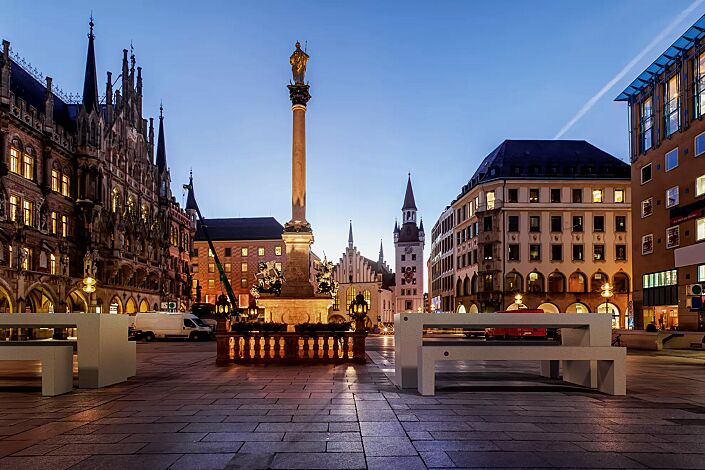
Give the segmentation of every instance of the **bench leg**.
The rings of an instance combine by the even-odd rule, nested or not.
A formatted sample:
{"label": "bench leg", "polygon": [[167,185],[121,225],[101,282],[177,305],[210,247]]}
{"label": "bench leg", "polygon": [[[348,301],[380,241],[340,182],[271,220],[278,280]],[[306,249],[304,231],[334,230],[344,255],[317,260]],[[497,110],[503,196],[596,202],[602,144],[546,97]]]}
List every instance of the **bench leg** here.
{"label": "bench leg", "polygon": [[54,396],[70,392],[73,387],[73,353],[72,348],[57,347],[42,360],[42,396]]}
{"label": "bench leg", "polygon": [[613,395],[626,395],[626,385],[625,366],[623,357],[615,360],[611,360],[597,361],[597,374],[598,388],[601,392]]}
{"label": "bench leg", "polygon": [[423,348],[422,346],[418,348],[418,356],[417,375],[418,392],[424,396],[431,396],[435,395],[435,360],[424,357]]}
{"label": "bench leg", "polygon": [[541,376],[553,379],[559,379],[559,368],[560,362],[557,360],[550,360],[548,361],[540,361],[540,374]]}
{"label": "bench leg", "polygon": [[591,361],[564,360],[562,361],[563,371],[563,380],[566,382],[572,383],[586,387],[592,387],[592,374]]}

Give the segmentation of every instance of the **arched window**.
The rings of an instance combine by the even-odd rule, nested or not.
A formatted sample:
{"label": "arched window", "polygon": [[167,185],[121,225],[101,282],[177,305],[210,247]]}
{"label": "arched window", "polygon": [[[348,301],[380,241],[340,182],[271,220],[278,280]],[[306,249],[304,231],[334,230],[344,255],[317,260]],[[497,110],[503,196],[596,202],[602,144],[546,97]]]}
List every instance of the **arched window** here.
{"label": "arched window", "polygon": [[71,173],[68,167],[64,167],[61,177],[61,194],[67,197],[71,196],[70,195],[70,183]]}
{"label": "arched window", "polygon": [[21,175],[27,179],[34,180],[35,156],[34,149],[28,146],[23,154],[22,162]]}
{"label": "arched window", "polygon": [[21,174],[22,144],[18,139],[14,138],[10,145],[10,172],[17,174]]}
{"label": "arched window", "polygon": [[565,292],[565,284],[566,282],[565,277],[561,272],[556,271],[549,274],[548,279],[548,292],[561,293]]}
{"label": "arched window", "polygon": [[601,289],[604,284],[608,282],[608,277],[604,272],[599,271],[592,275],[590,282],[590,291],[593,293],[597,293],[601,292]]}
{"label": "arched window", "polygon": [[505,292],[518,291],[522,291],[523,284],[523,280],[522,275],[514,271],[509,273],[505,277]]}
{"label": "arched window", "polygon": [[51,190],[55,192],[60,192],[61,188],[61,170],[59,164],[55,162],[52,167],[51,174]]}
{"label": "arched window", "polygon": [[458,277],[456,284],[456,296],[460,297],[461,296],[463,295],[462,290],[462,282]]}
{"label": "arched window", "polygon": [[539,293],[544,292],[544,276],[540,273],[536,271],[532,271],[534,272],[529,273],[527,277],[527,291],[531,293]]}
{"label": "arched window", "polygon": [[626,273],[618,272],[613,277],[613,291],[616,293],[628,293],[630,289],[629,281],[629,277]]}
{"label": "arched window", "polygon": [[470,280],[471,279],[466,276],[463,282],[463,287],[464,295],[470,295],[471,291]]}
{"label": "arched window", "polygon": [[570,275],[568,282],[568,292],[575,293],[587,293],[587,284],[586,277],[583,273],[575,272]]}
{"label": "arched window", "polygon": [[147,205],[145,204],[143,204],[141,210],[141,214],[143,222],[146,224],[148,223],[149,215],[149,209]]}
{"label": "arched window", "polygon": [[363,293],[364,299],[368,304],[369,305],[371,301],[371,294],[369,290],[364,290]]}
{"label": "arched window", "polygon": [[127,210],[130,215],[133,215],[135,211],[135,201],[133,196],[129,196],[127,200]]}
{"label": "arched window", "polygon": [[477,274],[473,274],[471,281],[471,294],[476,294],[478,291],[478,278]]}
{"label": "arched window", "polygon": [[346,291],[346,306],[349,306],[355,299],[356,295],[356,291],[354,287],[349,287]]}

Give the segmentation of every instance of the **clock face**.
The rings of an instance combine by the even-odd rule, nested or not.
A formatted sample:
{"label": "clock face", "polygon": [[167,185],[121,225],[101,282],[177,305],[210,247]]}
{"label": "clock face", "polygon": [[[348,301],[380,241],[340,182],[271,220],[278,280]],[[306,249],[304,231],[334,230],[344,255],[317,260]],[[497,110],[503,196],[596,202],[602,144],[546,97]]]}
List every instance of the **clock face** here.
{"label": "clock face", "polygon": [[405,273],[404,272],[404,277],[407,283],[409,283],[413,280],[414,276],[414,272],[413,274],[411,267],[407,267]]}
{"label": "clock face", "polygon": [[411,247],[406,247],[405,249],[405,253],[407,254],[411,254],[413,250],[412,249]]}

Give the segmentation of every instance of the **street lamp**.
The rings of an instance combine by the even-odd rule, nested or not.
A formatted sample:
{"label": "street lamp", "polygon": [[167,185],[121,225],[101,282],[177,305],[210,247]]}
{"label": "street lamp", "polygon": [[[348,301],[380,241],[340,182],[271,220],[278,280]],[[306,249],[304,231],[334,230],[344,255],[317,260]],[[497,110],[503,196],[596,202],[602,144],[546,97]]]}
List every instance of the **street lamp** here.
{"label": "street lamp", "polygon": [[358,293],[355,298],[350,304],[348,308],[349,315],[355,322],[355,327],[356,331],[361,331],[364,327],[364,320],[366,316],[369,309],[369,304],[365,299],[363,293]]}
{"label": "street lamp", "polygon": [[605,300],[605,313],[609,313],[608,308],[608,299],[613,296],[613,287],[607,282],[601,286],[601,295]]}
{"label": "street lamp", "polygon": [[514,298],[514,304],[515,304],[517,309],[521,309],[520,308],[522,304],[523,296],[519,293],[517,293]]}
{"label": "street lamp", "polygon": [[231,310],[231,306],[226,295],[221,293],[218,297],[216,303],[216,313],[221,316],[227,316]]}

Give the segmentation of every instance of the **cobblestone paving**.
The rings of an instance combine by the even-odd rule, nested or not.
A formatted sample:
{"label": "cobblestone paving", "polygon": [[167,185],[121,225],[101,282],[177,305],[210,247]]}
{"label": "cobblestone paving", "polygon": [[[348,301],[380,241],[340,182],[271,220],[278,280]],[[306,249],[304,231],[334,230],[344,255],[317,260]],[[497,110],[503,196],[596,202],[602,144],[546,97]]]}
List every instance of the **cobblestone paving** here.
{"label": "cobblestone paving", "polygon": [[370,362],[367,366],[261,367],[214,366],[214,343],[162,343],[138,345],[138,377],[125,384],[99,390],[80,390],[55,398],[40,397],[37,368],[23,372],[19,363],[0,363],[0,469],[256,469],[313,469],[538,468],[705,468],[705,352],[634,354],[628,357],[628,397],[611,397],[537,378],[534,363],[480,363],[466,366],[444,363],[438,379],[439,391],[435,397],[422,397],[413,391],[399,391],[390,380],[394,361],[392,338],[369,338],[368,347]]}

